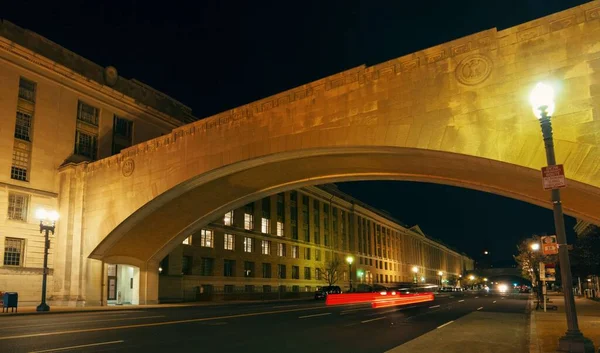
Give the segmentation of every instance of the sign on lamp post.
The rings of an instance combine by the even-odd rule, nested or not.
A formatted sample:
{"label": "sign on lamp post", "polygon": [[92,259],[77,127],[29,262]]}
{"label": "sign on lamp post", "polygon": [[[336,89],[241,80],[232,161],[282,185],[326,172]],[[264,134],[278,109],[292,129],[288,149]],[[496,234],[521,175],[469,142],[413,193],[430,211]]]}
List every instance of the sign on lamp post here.
{"label": "sign on lamp post", "polygon": [[541,237],[542,249],[544,255],[551,255],[558,254],[558,246],[557,239],[555,235],[550,235],[552,236],[543,236]]}
{"label": "sign on lamp post", "polygon": [[563,165],[550,165],[542,168],[542,177],[544,190],[550,190],[562,188],[566,188],[566,181],[565,176],[564,169]]}

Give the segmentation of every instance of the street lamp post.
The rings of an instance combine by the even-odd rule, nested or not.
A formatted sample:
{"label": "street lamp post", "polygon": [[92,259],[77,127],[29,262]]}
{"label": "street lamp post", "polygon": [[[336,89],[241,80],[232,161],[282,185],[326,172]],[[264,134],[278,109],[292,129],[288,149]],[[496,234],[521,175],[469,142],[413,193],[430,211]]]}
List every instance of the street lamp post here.
{"label": "street lamp post", "polygon": [[346,261],[348,263],[349,267],[349,290],[352,291],[352,269],[353,257],[351,256],[347,256]]}
{"label": "street lamp post", "polygon": [[444,272],[440,271],[438,273],[440,281],[440,288],[442,287],[443,283],[443,273]]}
{"label": "street lamp post", "polygon": [[[564,219],[559,189],[551,189],[551,197],[553,208],[554,220],[559,250],[559,260],[563,285],[563,290],[565,301],[565,309],[567,321],[567,331],[565,335],[559,339],[559,350],[570,352],[594,352],[593,344],[589,339],[585,338],[579,329],[573,292],[572,291],[572,277],[565,230]],[[546,153],[548,167],[556,165],[551,119],[555,107],[553,87],[539,82],[535,87],[531,94],[530,99],[534,114],[540,121]]]}
{"label": "street lamp post", "polygon": [[411,269],[414,275],[413,276],[413,283],[417,284],[417,274],[419,270],[417,266],[413,266],[412,269]]}
{"label": "street lamp post", "polygon": [[43,272],[42,284],[41,303],[37,306],[36,311],[41,312],[46,312],[50,310],[50,308],[46,301],[47,276],[48,270],[47,264],[48,260],[48,251],[50,246],[49,233],[54,234],[55,230],[55,224],[59,214],[55,211],[47,211],[44,209],[38,209],[36,212],[36,218],[40,220],[40,233],[44,233],[45,242],[44,243],[44,249]]}

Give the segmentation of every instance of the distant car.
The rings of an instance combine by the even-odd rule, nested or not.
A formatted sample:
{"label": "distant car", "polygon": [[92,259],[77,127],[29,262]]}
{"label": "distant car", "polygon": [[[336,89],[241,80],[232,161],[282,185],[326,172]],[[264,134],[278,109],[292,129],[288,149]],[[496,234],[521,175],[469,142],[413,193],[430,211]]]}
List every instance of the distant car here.
{"label": "distant car", "polygon": [[338,286],[325,286],[316,290],[314,298],[317,299],[322,299],[326,298],[327,295],[332,294],[341,294],[342,292],[341,288]]}

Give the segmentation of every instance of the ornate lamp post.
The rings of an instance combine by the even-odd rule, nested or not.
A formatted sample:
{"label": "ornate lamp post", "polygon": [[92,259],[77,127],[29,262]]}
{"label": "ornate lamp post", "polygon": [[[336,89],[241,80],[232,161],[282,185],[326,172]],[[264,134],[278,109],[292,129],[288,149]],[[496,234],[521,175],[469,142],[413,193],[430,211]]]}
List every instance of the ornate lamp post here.
{"label": "ornate lamp post", "polygon": [[443,272],[441,271],[439,271],[438,274],[440,281],[440,288],[442,287],[443,283]]}
{"label": "ornate lamp post", "polygon": [[[563,290],[565,301],[565,311],[567,319],[567,331],[565,335],[559,339],[559,350],[570,352],[594,352],[593,344],[589,339],[585,338],[579,329],[572,287],[572,277],[565,230],[563,213],[559,189],[551,189],[551,198],[553,206],[554,220],[559,250],[559,260],[563,285]],[[555,108],[554,97],[554,92],[552,87],[543,83],[538,83],[531,93],[530,100],[533,110],[534,115],[540,120],[541,127],[546,153],[548,167],[556,165],[551,119],[553,113]]]}
{"label": "ornate lamp post", "polygon": [[55,226],[56,220],[60,217],[56,211],[48,211],[44,209],[38,209],[36,212],[36,218],[40,220],[40,233],[45,233],[43,271],[41,303],[36,309],[36,311],[41,312],[45,312],[50,310],[50,307],[47,305],[46,300],[47,275],[48,271],[47,263],[48,261],[48,251],[50,246],[49,233],[54,234],[55,230]]}
{"label": "ornate lamp post", "polygon": [[347,256],[346,261],[348,263],[349,267],[349,288],[351,292],[352,290],[352,266],[353,260],[354,260],[352,256]]}

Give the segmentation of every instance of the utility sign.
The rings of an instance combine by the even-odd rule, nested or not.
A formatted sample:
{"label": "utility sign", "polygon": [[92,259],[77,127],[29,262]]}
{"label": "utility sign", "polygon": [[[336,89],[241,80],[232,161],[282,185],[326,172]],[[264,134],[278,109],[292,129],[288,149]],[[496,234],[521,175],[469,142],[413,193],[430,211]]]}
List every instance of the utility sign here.
{"label": "utility sign", "polygon": [[557,240],[555,235],[550,235],[552,236],[543,236],[541,237],[542,249],[544,255],[550,255],[557,254],[558,252],[558,245]]}
{"label": "utility sign", "polygon": [[566,187],[566,182],[563,165],[550,165],[552,166],[542,167],[543,186],[544,190],[549,190],[562,188]]}

